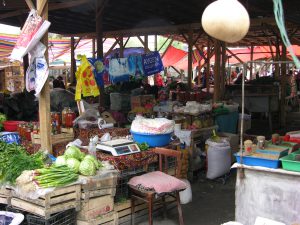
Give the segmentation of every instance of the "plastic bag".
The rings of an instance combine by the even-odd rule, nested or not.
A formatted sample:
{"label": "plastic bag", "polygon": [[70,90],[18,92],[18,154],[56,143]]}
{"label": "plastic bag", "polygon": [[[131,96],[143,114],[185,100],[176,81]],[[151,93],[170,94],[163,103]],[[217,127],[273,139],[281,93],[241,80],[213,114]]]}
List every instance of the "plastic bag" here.
{"label": "plastic bag", "polygon": [[0,224],[7,225],[17,225],[21,224],[24,219],[24,215],[19,213],[8,212],[4,211],[0,211]]}
{"label": "plastic bag", "polygon": [[78,126],[79,128],[84,129],[98,128],[98,116],[99,114],[97,110],[93,109],[87,109],[82,115],[76,118],[73,122],[74,126]]}
{"label": "plastic bag", "polygon": [[94,69],[88,61],[86,57],[87,56],[82,55],[77,57],[81,60],[81,64],[78,68],[76,72],[76,78],[77,82],[76,87],[75,100],[81,100],[81,94],[85,97],[89,96],[93,96],[95,97],[99,95],[101,95],[100,94],[93,72]]}
{"label": "plastic bag", "polygon": [[37,11],[35,10],[31,10],[29,15],[22,29],[21,33],[13,50],[10,57],[12,59],[21,61],[24,55],[34,47],[37,43],[44,35],[50,26],[50,22],[46,20],[44,20],[39,16]]}
{"label": "plastic bag", "polygon": [[207,152],[207,159],[208,165],[206,177],[209,179],[214,179],[224,175],[230,171],[231,165],[231,151],[230,144],[226,138],[221,138],[220,142],[215,142],[209,139],[205,142],[209,145]]}
{"label": "plastic bag", "polygon": [[191,185],[189,181],[185,179],[181,179],[182,181],[186,183],[187,188],[183,191],[179,192],[180,198],[180,203],[182,204],[186,204],[192,202],[192,192]]}

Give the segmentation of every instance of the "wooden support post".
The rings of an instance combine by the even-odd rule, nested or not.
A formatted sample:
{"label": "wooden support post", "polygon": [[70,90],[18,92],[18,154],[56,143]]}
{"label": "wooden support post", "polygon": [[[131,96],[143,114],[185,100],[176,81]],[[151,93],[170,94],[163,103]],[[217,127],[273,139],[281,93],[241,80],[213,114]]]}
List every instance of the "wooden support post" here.
{"label": "wooden support post", "polygon": [[119,40],[120,54],[120,58],[123,58],[124,56],[124,47],[123,40],[123,36],[120,36]]}
{"label": "wooden support post", "polygon": [[207,43],[207,61],[206,65],[207,63],[206,76],[206,90],[208,94],[209,92],[210,86],[209,82],[210,78],[210,60],[211,56],[210,53],[211,49],[210,48],[210,41],[208,38]]}
{"label": "wooden support post", "polygon": [[188,89],[191,90],[192,84],[192,61],[193,45],[193,31],[194,30],[190,29],[188,39]]}
{"label": "wooden support post", "polygon": [[27,5],[28,6],[30,10],[35,9],[35,7],[32,1],[30,0],[25,0]]}
{"label": "wooden support post", "polygon": [[162,49],[169,39],[170,37],[170,35],[160,47],[158,50],[159,51]]}
{"label": "wooden support post", "polygon": [[104,0],[96,0],[96,30],[97,48],[97,57],[99,58],[103,58],[103,14]]}
{"label": "wooden support post", "polygon": [[[148,37],[146,40],[146,36],[145,35],[145,40],[144,40],[139,36],[137,36],[137,37],[144,47],[144,51],[145,53],[150,51],[148,47]],[[147,44],[146,42],[147,41]]]}
{"label": "wooden support post", "polygon": [[27,53],[23,58],[23,63],[24,77],[24,84],[26,84],[26,72],[29,66],[29,58]]}
{"label": "wooden support post", "polygon": [[[96,0],[96,16],[95,14],[96,22],[96,31],[97,49],[97,58],[103,58],[104,53],[103,52],[103,13],[105,4],[105,0]],[[105,106],[104,105],[104,89],[102,88],[100,88],[99,105],[101,107]]]}
{"label": "wooden support post", "polygon": [[96,41],[94,37],[92,40],[92,55],[94,59],[96,56],[96,50],[95,41]]}
{"label": "wooden support post", "polygon": [[168,50],[172,44],[174,40],[175,39],[171,39],[171,40],[167,47],[163,53],[161,57],[162,58],[163,58]]}
{"label": "wooden support post", "polygon": [[75,51],[75,41],[74,37],[71,37],[70,46],[71,44],[70,48],[71,54],[71,62],[70,75],[70,79],[71,85],[75,85],[76,81],[75,75],[76,69]]}
{"label": "wooden support post", "polygon": [[[277,36],[276,41],[276,61],[279,61],[280,59],[280,48],[279,43],[279,39]],[[279,77],[280,72],[279,69],[279,65],[277,62],[275,65],[275,79],[278,79]]]}
{"label": "wooden support post", "polygon": [[157,35],[155,35],[154,38],[155,38],[154,41],[154,50],[157,51],[157,43],[158,39],[157,41]]}
{"label": "wooden support post", "polygon": [[214,73],[214,94],[213,98],[214,102],[218,102],[216,101],[220,100],[220,60],[221,56],[220,45],[220,41],[216,40],[214,41],[215,55]]}
{"label": "wooden support post", "polygon": [[[280,118],[281,123],[280,123],[283,128],[286,124],[286,119],[285,106],[286,88],[287,80],[286,82],[287,76],[287,68],[285,63],[281,64],[281,93],[280,110]],[[284,44],[282,44],[282,52],[281,61],[286,61],[286,48]]]}
{"label": "wooden support post", "polygon": [[226,46],[225,42],[223,42],[221,43],[222,51],[222,61],[221,68],[220,81],[221,79],[220,86],[220,97],[223,97],[225,93],[225,87],[226,71]]}
{"label": "wooden support post", "polygon": [[[43,88],[42,89],[40,93],[39,104],[39,115],[40,127],[41,145],[41,149],[46,150],[51,154],[52,154],[51,138],[51,130],[50,109],[50,95],[49,80],[47,79]],[[37,8],[38,11],[43,13],[40,14],[42,18],[47,20],[48,18],[48,1],[41,0],[37,0],[36,2]],[[48,33],[47,31],[41,41],[45,46],[47,46],[45,54],[45,57],[48,64]]]}
{"label": "wooden support post", "polygon": [[254,79],[253,78],[253,57],[254,47],[252,43],[251,44],[250,55],[250,59],[251,63],[250,64],[250,80]]}
{"label": "wooden support post", "polygon": [[[197,82],[199,86],[201,83],[201,60],[198,61],[198,65],[197,72],[198,70]],[[202,85],[201,88],[204,88]]]}
{"label": "wooden support post", "polygon": [[145,35],[144,38],[144,52],[146,53],[150,51],[148,47],[148,35]]}

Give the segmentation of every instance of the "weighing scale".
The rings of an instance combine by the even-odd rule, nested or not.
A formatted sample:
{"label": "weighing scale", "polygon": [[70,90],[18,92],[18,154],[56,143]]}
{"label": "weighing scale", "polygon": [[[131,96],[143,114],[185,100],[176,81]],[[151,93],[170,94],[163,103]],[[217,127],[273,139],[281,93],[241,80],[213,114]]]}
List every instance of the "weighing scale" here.
{"label": "weighing scale", "polygon": [[131,154],[135,153],[140,152],[140,150],[137,144],[131,140],[125,139],[114,139],[116,140],[112,140],[104,142],[97,144],[96,148],[101,151],[104,151],[109,152],[114,156],[118,156]]}

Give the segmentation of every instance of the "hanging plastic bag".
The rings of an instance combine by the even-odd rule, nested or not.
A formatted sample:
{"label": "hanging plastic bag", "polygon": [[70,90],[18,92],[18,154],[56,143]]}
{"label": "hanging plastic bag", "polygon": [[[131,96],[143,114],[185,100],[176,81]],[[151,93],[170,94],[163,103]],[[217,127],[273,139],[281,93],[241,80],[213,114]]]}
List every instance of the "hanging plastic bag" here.
{"label": "hanging plastic bag", "polygon": [[81,94],[85,97],[92,96],[96,97],[96,96],[100,95],[100,93],[98,87],[97,87],[93,72],[93,68],[88,61],[85,55],[80,55],[77,57],[81,60],[81,64],[78,68],[76,72],[77,86],[76,84],[75,100],[77,100],[77,101],[81,99]]}
{"label": "hanging plastic bag", "polygon": [[104,88],[104,82],[103,78],[105,71],[105,66],[102,59],[98,58],[89,58],[88,60],[91,65],[93,66],[94,70],[93,70],[96,82],[97,82],[98,87],[100,87]]}
{"label": "hanging plastic bag", "polygon": [[22,29],[21,33],[11,54],[10,58],[14,60],[18,60],[21,61],[22,57],[35,46],[38,42],[43,36],[50,26],[51,24],[48,20],[44,20],[39,16],[37,11],[35,10],[31,10],[27,19]]}

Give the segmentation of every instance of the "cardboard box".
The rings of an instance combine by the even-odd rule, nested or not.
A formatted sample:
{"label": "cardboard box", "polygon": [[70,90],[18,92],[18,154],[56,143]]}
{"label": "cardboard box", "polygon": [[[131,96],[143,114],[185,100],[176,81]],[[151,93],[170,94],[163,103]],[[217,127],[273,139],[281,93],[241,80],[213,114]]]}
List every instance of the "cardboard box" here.
{"label": "cardboard box", "polygon": [[113,196],[109,195],[107,195],[105,196],[97,197],[89,199],[89,201],[81,203],[81,210],[78,212],[77,217],[78,220],[82,220],[89,221],[97,218],[114,210],[114,200]]}

